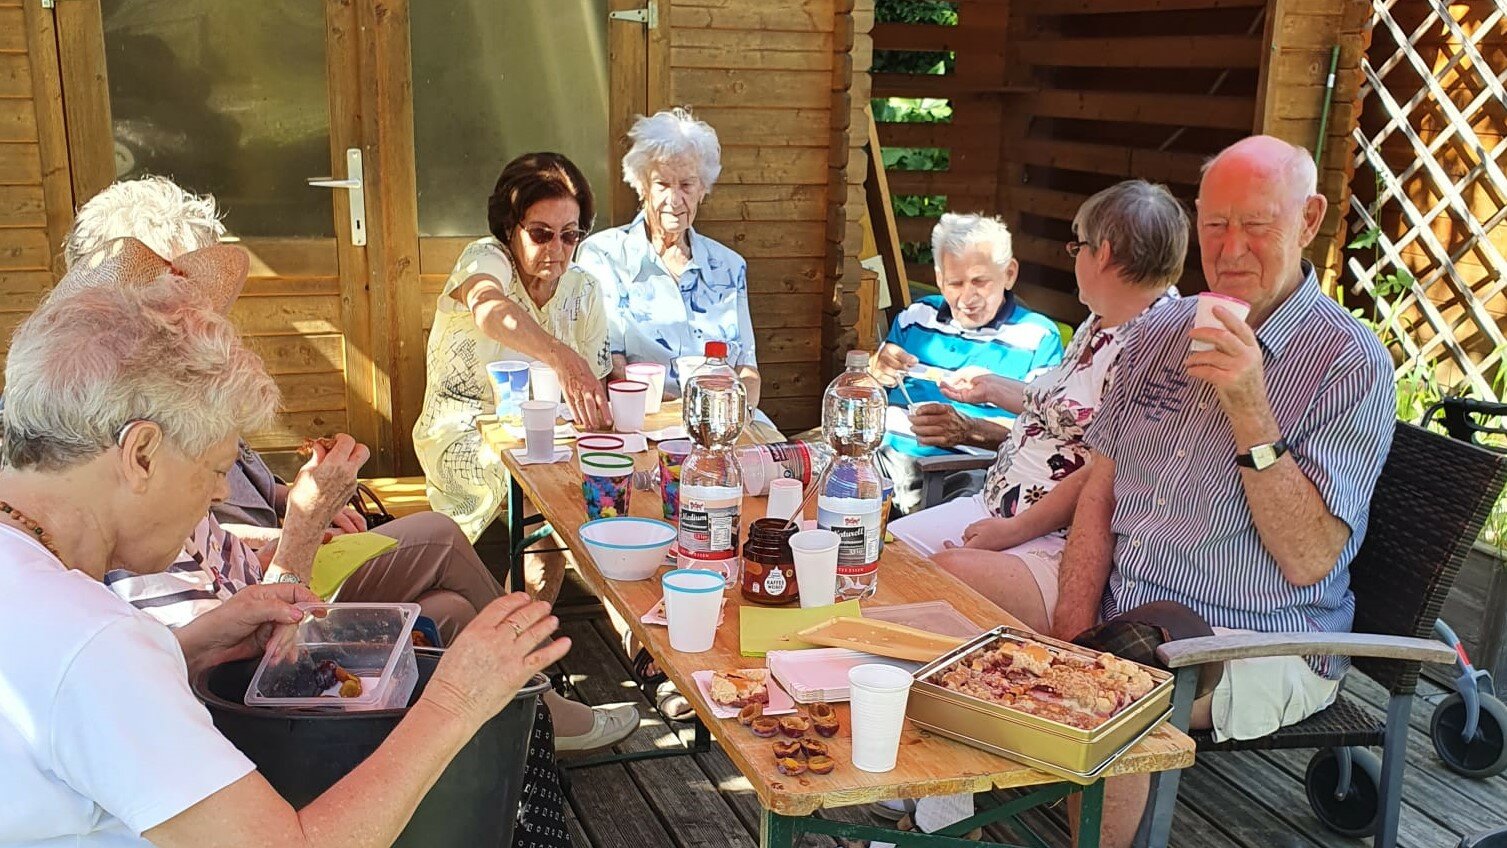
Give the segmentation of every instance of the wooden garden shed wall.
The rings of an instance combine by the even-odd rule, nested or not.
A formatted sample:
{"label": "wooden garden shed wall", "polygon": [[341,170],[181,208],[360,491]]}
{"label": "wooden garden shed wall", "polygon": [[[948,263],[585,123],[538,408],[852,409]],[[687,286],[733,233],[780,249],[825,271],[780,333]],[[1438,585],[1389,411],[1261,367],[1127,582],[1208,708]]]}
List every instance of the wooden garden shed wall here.
{"label": "wooden garden shed wall", "polygon": [[[1349,130],[1354,126],[1359,57],[1364,49],[1367,4],[1360,0],[960,0],[957,25],[878,23],[874,29],[874,50],[955,51],[955,71],[947,75],[875,74],[875,97],[946,97],[955,110],[950,124],[888,123],[879,126],[884,146],[949,148],[949,170],[889,172],[894,194],[945,195],[950,211],[1002,214],[1015,233],[1015,251],[1023,267],[1019,290],[1029,303],[1061,320],[1074,322],[1085,314],[1075,295],[1070,260],[1063,250],[1073,215],[1086,196],[1124,178],[1139,177],[1165,183],[1191,207],[1202,163],[1215,151],[1252,132],[1268,132],[1313,151],[1318,136],[1331,45],[1341,45],[1341,62],[1323,157],[1321,186],[1332,207],[1312,254],[1332,275],[1338,264],[1336,245],[1348,194]],[[927,242],[934,218],[909,218],[898,221],[903,242]],[[1182,286],[1186,292],[1203,287],[1195,245]],[[932,268],[913,263],[911,278],[930,283]]]}

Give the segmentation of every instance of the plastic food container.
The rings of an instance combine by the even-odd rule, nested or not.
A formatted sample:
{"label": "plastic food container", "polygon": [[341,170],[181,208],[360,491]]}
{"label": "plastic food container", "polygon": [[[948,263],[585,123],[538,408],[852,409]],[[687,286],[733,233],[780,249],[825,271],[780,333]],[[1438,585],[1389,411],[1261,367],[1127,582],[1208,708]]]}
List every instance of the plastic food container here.
{"label": "plastic food container", "polygon": [[916,671],[906,714],[916,725],[948,737],[1016,760],[1084,786],[1097,780],[1111,764],[1170,716],[1173,678],[1167,671],[1143,666],[1155,683],[1150,691],[1093,730],[1084,730],[951,690],[929,681],[932,676],[973,654],[1003,640],[1040,643],[1053,650],[1093,657],[1098,653],[1076,645],[1006,627],[999,626]]}
{"label": "plastic food container", "polygon": [[[419,677],[411,633],[420,610],[417,604],[337,603],[297,605],[307,613],[301,622],[276,632],[246,691],[245,703],[249,706],[348,711],[364,711],[405,707]],[[315,689],[330,678],[319,674],[317,668],[328,660],[361,680],[361,694],[342,698],[338,681],[320,692]]]}

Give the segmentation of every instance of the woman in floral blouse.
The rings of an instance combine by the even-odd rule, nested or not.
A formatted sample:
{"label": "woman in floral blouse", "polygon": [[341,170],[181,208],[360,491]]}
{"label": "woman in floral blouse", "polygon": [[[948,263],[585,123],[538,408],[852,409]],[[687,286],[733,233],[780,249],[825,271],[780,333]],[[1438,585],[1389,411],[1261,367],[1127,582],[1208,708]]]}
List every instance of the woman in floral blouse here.
{"label": "woman in floral blouse", "polygon": [[1065,543],[1066,531],[1085,475],[1079,475],[1090,454],[1081,439],[1115,375],[1117,358],[1138,317],[1178,295],[1172,286],[1182,272],[1188,240],[1188,218],[1175,198],[1164,187],[1132,179],[1095,194],[1080,207],[1073,225],[1079,239],[1066,245],[1074,259],[1080,299],[1092,313],[1076,332],[1061,362],[1026,385],[968,368],[943,389],[950,397],[973,403],[991,403],[1020,412],[1009,437],[1003,443],[981,493],[942,504],[890,524],[893,532],[1034,629],[1046,631],[1057,596],[1057,570]]}

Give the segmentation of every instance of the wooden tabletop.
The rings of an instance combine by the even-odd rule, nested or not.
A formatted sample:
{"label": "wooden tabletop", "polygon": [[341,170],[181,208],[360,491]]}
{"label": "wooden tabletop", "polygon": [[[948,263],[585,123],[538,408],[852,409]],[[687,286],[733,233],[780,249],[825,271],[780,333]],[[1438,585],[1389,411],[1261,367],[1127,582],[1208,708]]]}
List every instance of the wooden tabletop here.
{"label": "wooden tabletop", "polygon": [[[520,466],[508,449],[521,445],[492,420],[478,424],[524,492],[574,554],[586,582],[629,623],[635,636],[687,699],[753,787],[765,808],[782,815],[807,815],[822,807],[841,807],[900,797],[909,798],[1061,782],[1058,778],[1010,760],[925,732],[906,722],[897,768],[881,775],[860,771],[851,764],[848,705],[837,704],[843,730],[828,742],[838,767],[831,775],[787,777],[777,771],[769,740],[757,737],[733,720],[716,719],[691,677],[695,671],[763,667],[763,659],[742,656],[739,649],[739,613],[745,603],[736,589],[728,592],[727,614],[710,652],[683,654],[669,647],[667,628],[645,625],[639,619],[662,597],[658,579],[624,582],[605,579],[596,568],[577,532],[586,517],[576,462]],[[936,567],[902,542],[886,543],[880,564],[878,591],[864,606],[901,604],[943,599],[983,629],[1006,623],[1020,625],[978,593]],[[1110,768],[1107,775],[1189,767],[1195,758],[1193,741],[1165,724]],[[634,491],[630,508],[632,515],[662,518],[658,491]],[[679,404],[666,403],[663,412],[648,418],[646,430],[679,422]],[[764,497],[747,497],[741,514],[745,525],[765,513]],[[635,456],[638,469],[652,469],[658,462],[653,447]]]}

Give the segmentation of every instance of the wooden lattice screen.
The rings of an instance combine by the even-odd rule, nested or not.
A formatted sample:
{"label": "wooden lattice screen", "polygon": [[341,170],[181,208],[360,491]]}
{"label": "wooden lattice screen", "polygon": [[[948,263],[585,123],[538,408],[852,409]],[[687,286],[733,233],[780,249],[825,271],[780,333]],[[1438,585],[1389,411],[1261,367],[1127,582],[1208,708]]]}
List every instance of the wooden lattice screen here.
{"label": "wooden lattice screen", "polygon": [[1475,396],[1495,396],[1502,386],[1496,379],[1507,352],[1502,326],[1507,307],[1507,177],[1504,173],[1507,138],[1507,0],[1374,0],[1373,44],[1363,64],[1365,109],[1354,135],[1357,146],[1351,232],[1374,245],[1352,249],[1346,261],[1351,283],[1377,304],[1376,312],[1409,367],[1417,363],[1434,366],[1445,385],[1463,382]]}

